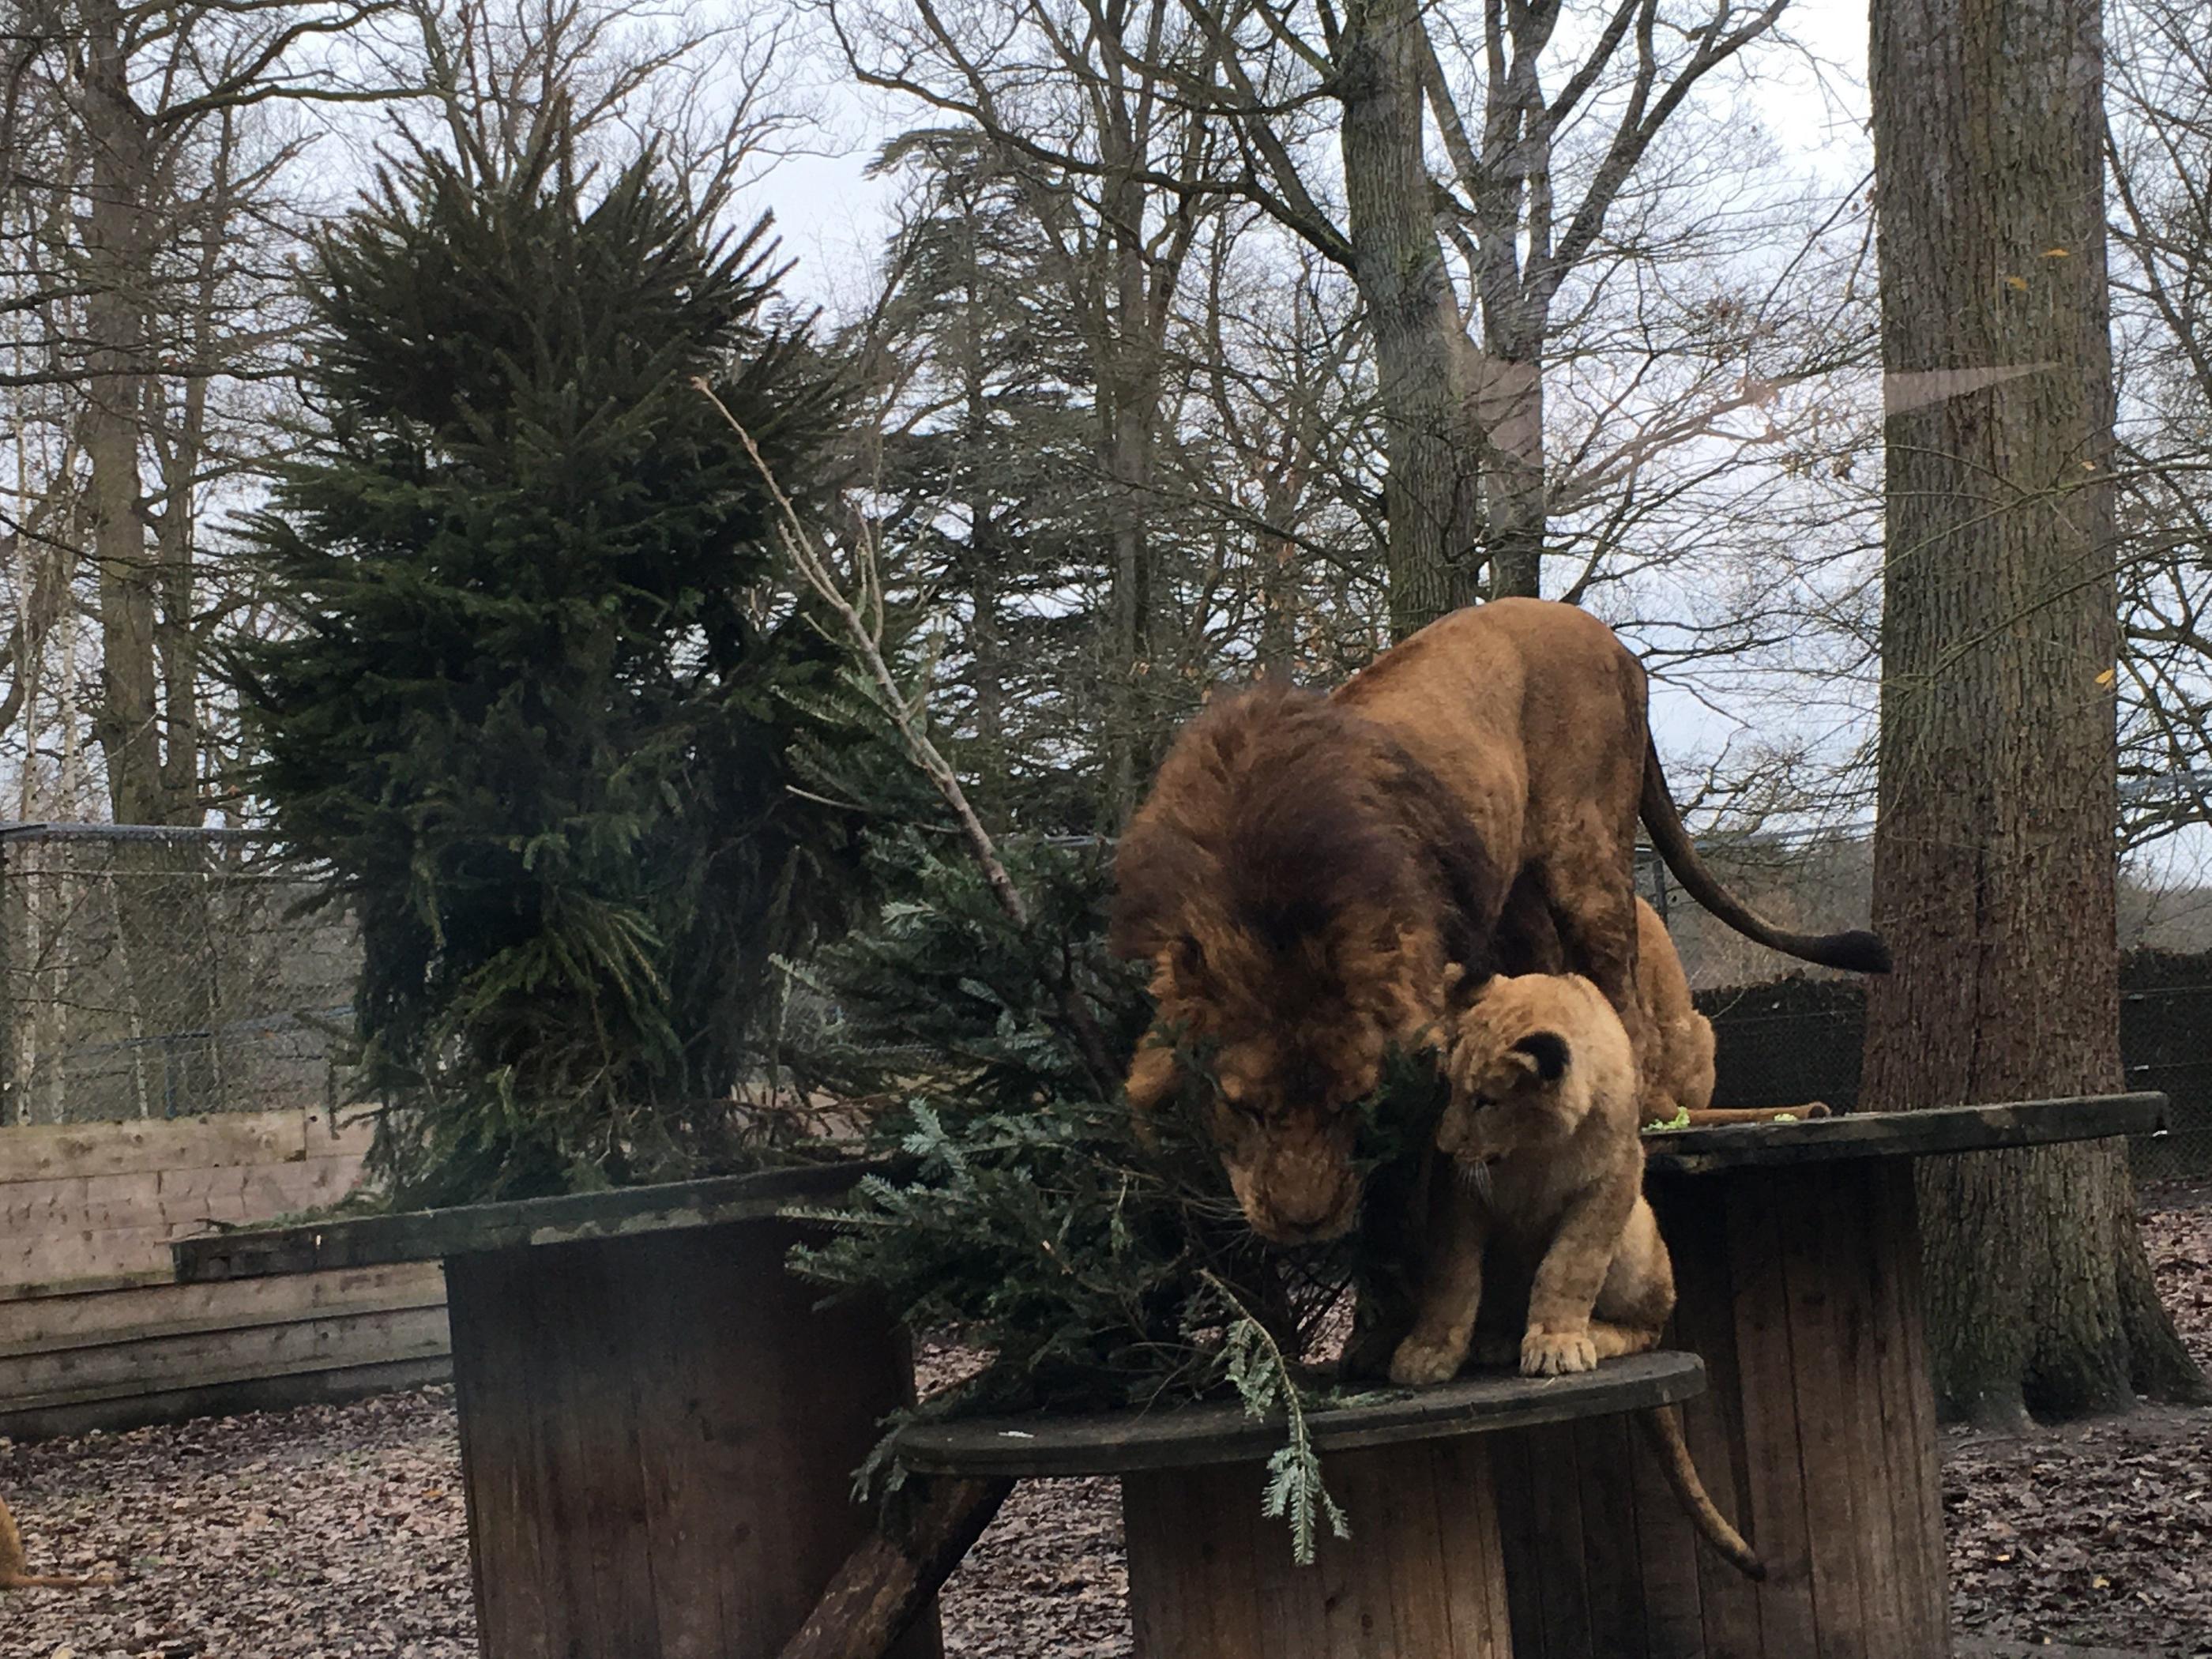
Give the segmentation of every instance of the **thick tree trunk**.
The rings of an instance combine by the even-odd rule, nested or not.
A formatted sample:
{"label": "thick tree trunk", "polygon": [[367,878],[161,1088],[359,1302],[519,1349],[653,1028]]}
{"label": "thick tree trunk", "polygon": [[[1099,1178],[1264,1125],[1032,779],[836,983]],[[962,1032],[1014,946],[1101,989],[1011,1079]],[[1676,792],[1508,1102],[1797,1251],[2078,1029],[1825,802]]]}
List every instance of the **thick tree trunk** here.
{"label": "thick tree trunk", "polygon": [[1474,430],[1467,366],[1470,355],[1437,239],[1432,180],[1424,155],[1421,72],[1425,52],[1418,0],[1357,0],[1346,9],[1335,88],[1345,109],[1340,134],[1354,277],[1372,331],[1388,449],[1389,589],[1393,635],[1401,639],[1438,616],[1479,598],[1482,559],[1479,434]]}
{"label": "thick tree trunk", "polygon": [[139,453],[149,391],[148,316],[154,285],[144,204],[153,176],[153,125],[131,95],[120,14],[106,6],[87,9],[81,91],[92,161],[85,246],[91,290],[87,300],[88,408],[83,429],[89,473],[87,498],[98,586],[102,645],[101,699],[94,726],[105,755],[112,815],[117,823],[171,823],[175,803],[163,772],[156,599],[163,573],[149,545]]}
{"label": "thick tree trunk", "polygon": [[[1870,988],[1866,1103],[1895,1109],[2112,1089],[2119,1085],[2115,907],[2115,586],[2112,569],[2112,387],[2102,204],[2100,21],[2097,0],[1887,0],[1873,10],[1872,57],[1885,361],[1890,390],[1875,921],[1896,953],[1897,972]],[[2150,1291],[2122,1151],[2085,1146],[1929,1162],[1922,1185],[1938,1398],[1951,1414],[1996,1422],[2118,1407],[2136,1387],[2172,1396],[2203,1389]]]}

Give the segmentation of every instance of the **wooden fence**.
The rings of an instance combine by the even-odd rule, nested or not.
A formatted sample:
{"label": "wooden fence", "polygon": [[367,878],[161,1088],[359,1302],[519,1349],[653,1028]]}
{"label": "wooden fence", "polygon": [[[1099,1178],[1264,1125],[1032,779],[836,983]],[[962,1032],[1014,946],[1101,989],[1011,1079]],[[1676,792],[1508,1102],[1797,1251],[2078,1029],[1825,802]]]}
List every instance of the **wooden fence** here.
{"label": "wooden fence", "polygon": [[343,1397],[439,1378],[449,1369],[443,1276],[434,1263],[188,1285],[171,1282],[169,1242],[220,1225],[257,1223],[332,1203],[354,1182],[368,1139],[365,1127],[335,1127],[320,1108],[183,1119],[0,1127],[0,1435],[27,1438]]}

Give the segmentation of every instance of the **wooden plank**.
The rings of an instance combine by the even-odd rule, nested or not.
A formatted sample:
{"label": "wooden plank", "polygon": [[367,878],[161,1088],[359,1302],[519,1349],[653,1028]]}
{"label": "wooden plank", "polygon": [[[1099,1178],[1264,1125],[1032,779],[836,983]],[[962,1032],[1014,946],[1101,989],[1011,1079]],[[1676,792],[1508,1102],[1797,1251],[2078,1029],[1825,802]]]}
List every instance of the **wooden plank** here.
{"label": "wooden plank", "polygon": [[1598,1651],[1589,1589],[1576,1429],[1571,1425],[1554,1425],[1538,1431],[1531,1441],[1531,1457],[1539,1472],[1532,1493],[1544,1628],[1551,1653],[1589,1656]]}
{"label": "wooden plank", "polygon": [[[1284,1598],[1262,1593],[1249,1573],[1251,1515],[1256,1512],[1263,1484],[1255,1468],[1247,1465],[1196,1472],[1131,1471],[1121,1477],[1123,1520],[1134,1659],[1180,1659],[1180,1656],[1204,1654],[1210,1659],[1261,1659],[1270,1641],[1285,1659],[1305,1659],[1315,1651],[1312,1627],[1293,1621],[1268,1619],[1269,1609]],[[1341,1605],[1351,1586],[1344,1585],[1329,1597],[1330,1605]]]}
{"label": "wooden plank", "polygon": [[1327,1461],[1326,1479],[1351,1517],[1352,1539],[1321,1538],[1314,1565],[1296,1565],[1287,1528],[1261,1513],[1261,1468],[1252,1463],[1129,1472],[1121,1482],[1137,1659],[1507,1659],[1512,1651],[1486,1446],[1468,1440],[1385,1447],[1340,1454]]}
{"label": "wooden plank", "polygon": [[1814,1607],[1819,1623],[1817,1659],[1887,1659],[1868,1650],[1865,1577],[1881,1569],[1868,1559],[1869,1539],[1862,1509],[1881,1505],[1881,1455],[1863,1462],[1851,1427],[1861,1405],[1849,1388],[1853,1378],[1844,1329],[1850,1270],[1838,1272],[1831,1256],[1847,1256],[1863,1249],[1857,1225],[1829,1233],[1823,1224],[1839,1218],[1825,1197],[1835,1188],[1864,1194],[1864,1168],[1855,1167],[1774,1176],[1771,1180],[1780,1239],[1799,1451],[1802,1473],[1801,1499]]}
{"label": "wooden plank", "polygon": [[[1280,1419],[1255,1417],[1236,1404],[1221,1404],[1073,1415],[1040,1415],[919,1425],[900,1434],[897,1455],[906,1467],[921,1472],[1024,1477],[1120,1473],[1147,1468],[1193,1467],[1265,1458],[1283,1442]],[[1702,1366],[1692,1355],[1661,1352],[1608,1361],[1594,1371],[1568,1376],[1530,1377],[1497,1372],[1477,1374],[1438,1387],[1364,1394],[1358,1404],[1310,1410],[1307,1430],[1320,1450],[1351,1450],[1522,1428],[1689,1399],[1704,1386]]]}
{"label": "wooden plank", "polygon": [[[1651,1194],[1670,1249],[1677,1288],[1673,1340],[1698,1352],[1708,1366],[1709,1390],[1684,1408],[1685,1439],[1703,1482],[1722,1513],[1759,1549],[1764,1547],[1753,1522],[1737,1336],[1738,1265],[1732,1255],[1730,1217],[1747,1178],[1734,1175],[1711,1181],[1652,1180]],[[1703,1631],[1703,1645],[1691,1645],[1683,1654],[1741,1655],[1763,1653],[1760,1599],[1755,1588],[1702,1545],[1670,1492],[1666,1513],[1680,1519],[1669,1530],[1667,1579],[1695,1583]]]}
{"label": "wooden plank", "polygon": [[75,1296],[0,1302],[0,1358],[79,1346],[218,1329],[248,1328],[320,1311],[442,1305],[445,1296],[443,1276],[436,1264],[410,1263],[376,1268],[191,1285],[164,1282],[122,1286]]}
{"label": "wooden plank", "polygon": [[1764,1654],[1809,1659],[1818,1651],[1818,1620],[1802,1498],[1806,1480],[1796,1411],[1792,1356],[1782,1255],[1783,1231],[1771,1180],[1739,1180],[1729,1205],[1729,1249],[1735,1276],[1735,1326],[1752,1539],[1770,1574],[1757,1589]]}
{"label": "wooden plank", "polygon": [[1702,1175],[1747,1167],[1789,1167],[1853,1159],[1917,1157],[2150,1133],[2164,1127],[2168,1108],[2166,1096],[2155,1091],[1852,1115],[1785,1123],[1727,1125],[1668,1132],[1646,1139],[1647,1168],[1668,1175]]}
{"label": "wooden plank", "polygon": [[[1645,1436],[1632,1434],[1629,1461],[1633,1492],[1635,1559],[1639,1578],[1644,1644],[1650,1659],[1690,1659],[1705,1652],[1705,1618],[1698,1571],[1698,1545],[1692,1523],[1666,1480]],[[1717,1504],[1729,1497],[1723,1481],[1715,1498]],[[1701,1463],[1700,1476],[1711,1479]]]}
{"label": "wooden plank", "polygon": [[1583,1577],[1593,1638],[1604,1632],[1607,1650],[1618,1659],[1648,1659],[1645,1598],[1639,1560],[1632,1425],[1627,1418],[1583,1422],[1572,1426],[1583,1515]]}
{"label": "wooden plank", "polygon": [[15,1125],[0,1133],[0,1185],[64,1176],[91,1176],[155,1172],[168,1169],[275,1164],[308,1155],[365,1152],[372,1129],[365,1121],[343,1125],[333,1133],[325,1111],[318,1108],[272,1112],[211,1114],[196,1117],[66,1125]]}
{"label": "wooden plank", "polygon": [[33,1303],[70,1298],[117,1291],[173,1284],[171,1273],[153,1268],[140,1271],[82,1276],[55,1282],[34,1281],[24,1284],[0,1285],[0,1307],[12,1303]]}
{"label": "wooden plank", "polygon": [[1900,1585],[1899,1537],[1895,1524],[1893,1462],[1911,1440],[1893,1444],[1884,1419],[1881,1354],[1882,1317],[1876,1290],[1876,1257],[1884,1246],[1871,1234],[1882,1170],[1870,1165],[1854,1171],[1852,1180],[1820,1182],[1808,1224],[1820,1245],[1820,1260],[1791,1265],[1792,1274],[1822,1272],[1832,1287],[1838,1360],[1829,1396],[1843,1437],[1839,1453],[1850,1476],[1862,1620],[1856,1650],[1874,1656],[1907,1653],[1913,1639]]}
{"label": "wooden plank", "polygon": [[321,1315],[242,1331],[221,1330],[141,1343],[74,1349],[0,1360],[0,1407],[13,1408],[82,1400],[125,1398],[134,1390],[157,1391],[211,1381],[444,1354],[449,1346],[445,1312],[435,1307]]}
{"label": "wooden plank", "polygon": [[391,1340],[365,1352],[291,1355],[279,1369],[249,1361],[205,1368],[155,1387],[144,1377],[88,1382],[48,1391],[10,1395],[3,1407],[9,1413],[30,1413],[70,1406],[128,1402],[144,1395],[175,1393],[190,1389],[223,1387],[281,1376],[305,1376],[322,1371],[410,1360],[446,1360],[449,1350],[442,1333],[419,1329],[410,1341]]}
{"label": "wooden plank", "polygon": [[690,1182],[240,1231],[179,1242],[173,1252],[177,1278],[191,1282],[454,1257],[470,1253],[615,1239],[778,1218],[787,1208],[836,1202],[864,1175],[883,1172],[889,1165],[838,1162]]}
{"label": "wooden plank", "polygon": [[1535,1523],[1534,1487],[1540,1476],[1534,1452],[1541,1430],[1507,1431],[1486,1437],[1497,1504],[1501,1554],[1504,1563],[1504,1580],[1516,1659],[1553,1659],[1555,1652],[1546,1629],[1541,1588],[1546,1567]]}
{"label": "wooden plank", "polygon": [[323,1370],[290,1371],[274,1376],[252,1375],[204,1381],[190,1387],[147,1392],[138,1389],[112,1399],[94,1399],[21,1408],[0,1406],[0,1436],[26,1441],[136,1428],[155,1424],[354,1400],[365,1395],[419,1387],[445,1379],[450,1373],[447,1357],[442,1353],[373,1364],[336,1365]]}
{"label": "wooden plank", "polygon": [[1881,1169],[1871,1182],[1872,1202],[1866,1225],[1875,1291],[1872,1321],[1886,1340],[1879,1352],[1881,1416],[1890,1473],[1891,1516],[1895,1539],[1892,1564],[1909,1641],[1897,1650],[1906,1659],[1940,1659],[1949,1651],[1948,1561],[1942,1509],[1941,1463],[1931,1370],[1923,1338],[1921,1246],[1912,1174],[1909,1167]]}
{"label": "wooden plank", "polygon": [[538,1293],[547,1286],[526,1257],[496,1252],[447,1264],[448,1304],[472,1578],[483,1659],[534,1659],[573,1652],[557,1623],[564,1615],[567,1598],[558,1594],[562,1570],[540,1534],[550,1507],[542,1486],[549,1462],[540,1441],[544,1413],[537,1399]]}
{"label": "wooden plank", "polygon": [[362,1159],[352,1154],[332,1154],[268,1164],[241,1164],[27,1181],[0,1188],[0,1229],[11,1235],[109,1231],[158,1223],[194,1224],[203,1231],[210,1221],[234,1223],[264,1221],[291,1211],[334,1203],[352,1189],[358,1178]]}

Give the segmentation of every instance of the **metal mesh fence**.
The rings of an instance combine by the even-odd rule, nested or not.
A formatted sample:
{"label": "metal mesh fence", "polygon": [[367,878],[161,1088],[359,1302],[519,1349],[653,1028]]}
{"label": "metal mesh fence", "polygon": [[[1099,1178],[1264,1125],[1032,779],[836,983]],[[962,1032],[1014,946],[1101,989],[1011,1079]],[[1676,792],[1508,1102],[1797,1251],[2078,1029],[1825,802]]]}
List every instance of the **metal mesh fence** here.
{"label": "metal mesh fence", "polygon": [[277,860],[264,839],[250,832],[36,823],[0,829],[0,1124],[88,1121],[279,1109],[334,1101],[341,1088],[336,1068],[359,959],[350,921],[334,911],[299,914],[319,884],[313,874]]}

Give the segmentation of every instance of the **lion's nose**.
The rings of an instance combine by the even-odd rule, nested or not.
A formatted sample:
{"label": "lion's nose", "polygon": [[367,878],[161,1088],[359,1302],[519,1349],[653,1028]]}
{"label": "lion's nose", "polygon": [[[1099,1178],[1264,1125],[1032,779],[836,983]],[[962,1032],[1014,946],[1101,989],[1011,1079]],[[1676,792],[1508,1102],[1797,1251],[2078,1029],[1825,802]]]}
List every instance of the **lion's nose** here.
{"label": "lion's nose", "polygon": [[1336,1221],[1341,1209],[1338,1194],[1332,1191],[1302,1192],[1282,1198],[1274,1205],[1274,1219],[1282,1233],[1304,1238],[1322,1233]]}

